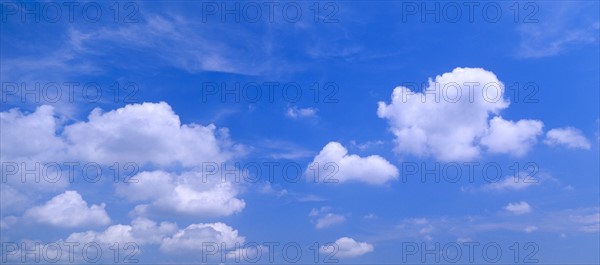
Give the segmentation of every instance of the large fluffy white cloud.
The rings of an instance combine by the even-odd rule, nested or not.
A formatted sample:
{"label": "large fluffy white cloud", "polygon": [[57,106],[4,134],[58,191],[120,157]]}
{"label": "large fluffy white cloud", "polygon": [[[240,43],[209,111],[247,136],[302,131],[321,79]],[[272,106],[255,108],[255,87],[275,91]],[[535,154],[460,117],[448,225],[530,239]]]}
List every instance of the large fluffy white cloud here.
{"label": "large fluffy white cloud", "polygon": [[[351,238],[347,237],[343,237],[338,239],[331,245],[325,245],[320,247],[320,252],[324,254],[330,254],[335,253],[334,256],[342,258],[348,258],[360,256],[373,251],[374,249],[373,245],[365,242],[358,242]],[[335,252],[333,251],[338,250]]]}
{"label": "large fluffy white cloud", "polygon": [[338,182],[340,183],[352,181],[361,182],[374,185],[381,185],[398,178],[399,172],[397,168],[382,157],[376,155],[372,155],[367,157],[361,157],[357,155],[349,155],[347,149],[338,142],[331,142],[326,145],[314,159],[307,173],[309,178],[314,178],[314,174],[318,174],[320,181],[329,182]]}
{"label": "large fluffy white cloud", "polygon": [[446,161],[464,161],[479,157],[483,145],[491,152],[523,155],[536,141],[536,136],[541,133],[542,122],[533,120],[522,120],[517,122],[507,121],[495,116],[490,122],[490,115],[498,115],[501,111],[509,106],[509,102],[504,99],[504,86],[492,72],[479,68],[457,68],[450,72],[437,76],[433,79],[429,79],[428,86],[421,92],[412,91],[409,87],[402,86],[394,88],[391,104],[379,102],[377,114],[381,118],[387,119],[389,123],[391,132],[396,136],[396,152],[421,156],[432,156],[439,160]]}
{"label": "large fluffy white cloud", "polygon": [[51,106],[40,106],[35,112],[27,114],[15,109],[0,113],[3,131],[1,138],[1,148],[2,160],[17,159],[27,159],[39,161],[61,161],[58,159],[70,159],[74,161],[90,161],[111,165],[115,162],[135,162],[140,164],[151,163],[158,166],[180,165],[193,167],[205,162],[222,162],[232,157],[234,153],[242,151],[241,147],[230,142],[227,129],[217,129],[215,125],[181,124],[179,117],[166,102],[154,103],[131,104],[105,113],[97,107],[89,114],[88,120],[66,125],[57,123],[58,118]]}
{"label": "large fluffy white cloud", "polygon": [[83,200],[81,196],[78,192],[69,190],[52,198],[43,205],[31,208],[25,213],[25,217],[35,222],[44,223],[60,227],[75,227],[86,226],[105,225],[111,222],[105,210],[105,204],[88,206],[87,202]]}
{"label": "large fluffy white cloud", "polygon": [[231,156],[223,146],[228,143],[218,138],[219,133],[227,137],[227,131],[217,131],[214,125],[181,124],[180,119],[166,102],[128,105],[122,108],[104,113],[99,109],[92,110],[87,122],[80,122],[66,127],[64,131],[65,136],[73,147],[71,151],[77,156],[91,161],[104,162],[124,161],[162,165],[180,164],[184,166],[193,166],[205,162],[222,162]]}
{"label": "large fluffy white cloud", "polygon": [[244,201],[236,197],[239,192],[234,182],[226,181],[219,178],[203,176],[201,172],[185,172],[180,175],[176,175],[161,171],[153,171],[151,172],[141,172],[133,178],[138,182],[118,187],[117,191],[124,196],[133,201],[149,202],[149,205],[143,205],[137,208],[140,212],[137,214],[143,214],[149,211],[159,211],[174,212],[188,215],[203,216],[226,216],[240,212],[246,206]]}
{"label": "large fluffy white cloud", "polygon": [[545,144],[553,146],[556,145],[563,145],[569,148],[576,149],[590,149],[591,145],[587,138],[577,129],[569,127],[564,128],[558,128],[549,130],[546,134],[546,137],[544,141]]}

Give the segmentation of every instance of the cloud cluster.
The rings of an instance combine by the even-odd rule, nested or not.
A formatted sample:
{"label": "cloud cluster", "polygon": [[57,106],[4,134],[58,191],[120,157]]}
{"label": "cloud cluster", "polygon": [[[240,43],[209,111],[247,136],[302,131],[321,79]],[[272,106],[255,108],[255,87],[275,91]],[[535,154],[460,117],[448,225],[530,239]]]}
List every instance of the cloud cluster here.
{"label": "cloud cluster", "polygon": [[[150,210],[155,208],[159,210],[170,209],[174,212],[199,216],[219,216],[230,215],[241,211],[245,206],[245,202],[237,198],[238,191],[232,182],[216,181],[202,182],[201,173],[194,171],[204,163],[221,163],[244,151],[239,146],[231,143],[226,129],[219,130],[213,125],[182,124],[179,118],[166,102],[155,103],[131,104],[105,113],[98,108],[93,110],[87,120],[66,124],[55,113],[52,106],[39,106],[34,113],[24,113],[16,109],[0,113],[2,128],[0,153],[2,161],[33,161],[37,163],[53,162],[60,164],[64,161],[92,162],[111,167],[117,161],[123,164],[133,162],[141,167],[148,165],[157,168],[168,169],[179,166],[189,169],[180,175],[171,174],[165,171],[143,172],[136,175],[139,183],[121,184],[116,188],[133,201],[144,201],[149,203],[145,209]],[[106,224],[109,220],[104,211],[104,206],[93,206],[87,210],[85,203],[76,191],[69,191],[54,198],[45,205],[30,209],[27,215],[36,219],[47,219],[43,222],[70,227],[94,221],[98,224]],[[33,181],[21,184],[14,175],[9,183],[10,191],[16,194],[21,190],[26,191],[28,186],[45,186],[46,182],[39,184]],[[69,185],[61,182],[50,186],[62,188]],[[30,182],[37,185],[24,185]],[[62,176],[68,175],[63,171]],[[66,181],[66,177],[60,179]]]}
{"label": "cloud cluster", "polygon": [[[143,217],[137,217],[129,224],[118,224],[112,225],[101,231],[90,230],[82,232],[71,233],[68,237],[46,245],[39,242],[47,257],[57,257],[54,262],[61,261],[61,263],[90,262],[80,255],[61,255],[61,251],[56,251],[56,246],[69,246],[73,248],[71,253],[85,253],[84,248],[90,244],[97,247],[100,251],[105,250],[110,250],[117,246],[127,251],[127,256],[123,259],[130,262],[137,262],[138,253],[147,249],[143,246],[158,246],[158,250],[166,254],[179,255],[183,253],[192,253],[197,256],[209,248],[202,248],[206,245],[216,246],[209,251],[216,251],[228,254],[237,251],[247,251],[239,248],[245,241],[245,237],[239,235],[237,230],[223,223],[199,223],[191,224],[181,230],[176,223],[168,222],[159,223]],[[110,255],[101,255],[94,257],[86,257],[93,260],[97,259],[104,262],[113,262],[114,257]],[[19,257],[25,253],[16,253],[11,249],[11,254],[6,257],[10,260]],[[35,242],[24,242],[28,247]],[[16,251],[22,252],[25,250],[17,247]]]}
{"label": "cloud cluster", "polygon": [[446,161],[465,161],[478,157],[484,147],[492,153],[507,153],[517,156],[525,154],[531,145],[535,144],[537,135],[541,134],[543,124],[539,121],[533,120],[508,121],[499,116],[494,116],[491,120],[489,115],[497,115],[509,106],[509,102],[504,99],[504,86],[493,73],[480,68],[456,68],[451,72],[443,74],[429,80],[428,85],[422,92],[417,92],[403,86],[397,87],[393,91],[391,104],[379,102],[377,114],[381,118],[387,119],[392,133],[396,136],[396,152],[421,156],[432,156],[439,160]]}
{"label": "cloud cluster", "polygon": [[[507,154],[518,157],[523,156],[538,142],[538,138],[543,132],[543,121],[524,119],[516,121],[506,120],[498,114],[509,106],[509,101],[504,98],[505,86],[492,72],[479,68],[456,68],[451,72],[442,74],[430,79],[426,88],[421,93],[404,86],[396,87],[393,91],[390,104],[379,102],[377,113],[379,117],[387,120],[391,131],[395,136],[396,152],[424,157],[430,156],[442,161],[468,161],[478,157],[483,152]],[[565,145],[571,148],[590,149],[589,141],[576,129],[569,127],[549,130],[543,143],[550,145]]]}
{"label": "cloud cluster", "polygon": [[91,242],[97,243],[106,248],[118,242],[122,246],[133,243],[138,246],[151,245],[158,245],[162,252],[174,254],[190,251],[200,253],[205,250],[203,248],[203,243],[212,244],[216,244],[221,251],[231,250],[244,243],[245,237],[238,235],[238,231],[223,223],[201,223],[191,224],[185,228],[181,229],[175,223],[167,222],[162,222],[159,224],[149,219],[138,217],[128,225],[119,224],[110,226],[102,231],[89,231],[71,234],[63,242],[75,242],[79,243],[79,247]]}

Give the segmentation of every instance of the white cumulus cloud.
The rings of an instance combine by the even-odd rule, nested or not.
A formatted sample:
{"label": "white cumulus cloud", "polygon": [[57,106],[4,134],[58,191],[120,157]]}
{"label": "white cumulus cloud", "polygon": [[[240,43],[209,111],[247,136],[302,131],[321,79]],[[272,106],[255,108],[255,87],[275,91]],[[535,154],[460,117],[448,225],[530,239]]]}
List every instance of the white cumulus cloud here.
{"label": "white cumulus cloud", "polygon": [[[236,243],[241,246],[245,240],[244,236],[238,236],[238,231],[223,223],[208,223],[206,224],[193,224],[184,229],[180,230],[172,236],[165,238],[161,244],[160,249],[167,252],[192,251],[203,251],[203,247],[210,243],[223,251],[226,249],[235,249]],[[225,245],[225,249],[221,248]]]}
{"label": "white cumulus cloud", "polygon": [[4,161],[8,160],[29,159],[37,161],[47,161],[50,159],[56,159],[60,156],[64,155],[65,148],[65,144],[56,134],[59,125],[53,106],[44,105],[39,107],[32,113],[24,113],[17,109],[12,109],[5,112],[0,112],[0,122],[2,129],[0,136],[0,160]]}
{"label": "white cumulus cloud", "polygon": [[532,211],[531,207],[527,202],[523,201],[516,203],[510,203],[504,207],[506,210],[514,214],[518,214],[517,215],[529,213]]}
{"label": "white cumulus cloud", "polygon": [[357,182],[361,182],[373,185],[381,185],[398,178],[399,172],[397,168],[382,157],[377,155],[373,155],[366,157],[361,157],[357,155],[349,155],[347,149],[338,142],[331,142],[326,145],[314,159],[311,165],[307,171],[308,179],[315,178],[314,174],[318,174],[320,181],[331,183],[340,183],[353,181]]}
{"label": "white cumulus cloud", "polygon": [[315,229],[321,229],[337,225],[345,222],[346,220],[345,216],[340,214],[332,213],[332,207],[322,207],[319,209],[313,208],[309,214],[312,223],[315,223]]}
{"label": "white cumulus cloud", "polygon": [[222,162],[243,151],[243,147],[233,144],[229,139],[227,129],[217,129],[215,125],[182,124],[178,116],[166,102],[153,103],[131,104],[118,109],[106,112],[96,107],[88,116],[88,120],[66,125],[58,122],[64,120],[57,118],[52,106],[39,106],[34,113],[24,113],[16,109],[0,113],[3,131],[1,138],[2,161],[13,159],[32,159],[38,161],[52,161],[57,162],[68,159],[75,161],[91,161],[103,164],[111,165],[115,162],[135,162],[139,164],[151,163],[158,166],[181,165],[191,167],[197,166],[204,162]]}
{"label": "white cumulus cloud", "polygon": [[373,245],[365,242],[356,242],[353,238],[347,237],[343,237],[336,240],[333,244],[321,246],[320,252],[324,254],[330,254],[335,253],[334,256],[342,258],[350,258],[360,256],[373,251],[374,249]]}
{"label": "white cumulus cloud", "polygon": [[151,203],[144,208],[144,211],[151,211],[174,212],[187,215],[202,216],[227,216],[240,212],[245,206],[244,200],[238,199],[238,188],[231,182],[212,177],[204,177],[201,172],[185,172],[180,175],[173,174],[162,171],[154,171],[150,172],[141,172],[134,177],[138,183],[131,183],[117,188],[118,193],[133,201],[138,201]]}
{"label": "white cumulus cloud", "polygon": [[75,233],[72,234],[64,241],[69,242],[81,242],[83,244],[90,242],[95,242],[104,245],[111,245],[116,242],[121,244],[134,243],[139,245],[150,244],[158,244],[162,242],[164,238],[173,234],[178,231],[176,224],[168,222],[163,222],[159,224],[149,219],[139,217],[133,220],[130,225],[117,224],[110,226],[103,231],[98,232],[90,230],[90,231]]}
{"label": "white cumulus cloud", "polygon": [[[109,163],[115,161],[122,161],[163,165],[180,164],[184,166],[196,166],[202,162],[219,162],[227,160],[230,156],[227,151],[226,131],[217,131],[215,125],[181,124],[179,117],[166,102],[154,103],[132,104],[106,113],[99,109],[94,109],[89,116],[87,122],[81,122],[65,127],[64,134],[72,146],[71,150],[74,155],[90,161]],[[223,134],[225,139],[220,139],[218,134]]]}
{"label": "white cumulus cloud", "polygon": [[77,227],[84,226],[105,225],[110,223],[110,219],[105,210],[105,204],[88,206],[87,202],[83,200],[82,196],[76,191],[69,190],[52,198],[43,205],[31,208],[25,213],[25,217],[33,219],[34,222],[44,223],[60,227]]}
{"label": "white cumulus cloud", "polygon": [[546,137],[544,141],[545,144],[553,146],[559,145],[563,145],[569,148],[576,149],[584,149],[589,150],[591,147],[589,140],[582,134],[580,130],[569,127],[564,128],[560,128],[552,129],[546,133]]}
{"label": "white cumulus cloud", "polygon": [[481,138],[481,144],[487,147],[487,150],[493,153],[503,153],[512,154],[516,156],[524,156],[529,150],[537,141],[537,137],[542,133],[543,123],[536,120],[520,120],[516,122],[504,120],[502,117],[496,116],[490,122],[489,133]]}
{"label": "white cumulus cloud", "polygon": [[[451,72],[436,76],[435,79],[430,79],[426,88],[421,92],[414,91],[407,87],[401,86],[394,89],[391,103],[379,102],[377,114],[381,118],[387,119],[390,126],[391,132],[396,136],[396,152],[404,154],[410,154],[418,156],[432,156],[439,160],[446,161],[466,161],[479,156],[484,145],[491,152],[523,155],[536,142],[535,137],[541,133],[542,122],[534,120],[507,121],[496,115],[509,106],[509,102],[504,97],[504,84],[500,82],[494,73],[480,68],[456,68]],[[490,122],[490,115],[495,117]]]}
{"label": "white cumulus cloud", "polygon": [[312,108],[302,108],[292,107],[288,107],[286,114],[288,117],[295,118],[301,118],[312,117],[316,116],[317,110],[318,109]]}

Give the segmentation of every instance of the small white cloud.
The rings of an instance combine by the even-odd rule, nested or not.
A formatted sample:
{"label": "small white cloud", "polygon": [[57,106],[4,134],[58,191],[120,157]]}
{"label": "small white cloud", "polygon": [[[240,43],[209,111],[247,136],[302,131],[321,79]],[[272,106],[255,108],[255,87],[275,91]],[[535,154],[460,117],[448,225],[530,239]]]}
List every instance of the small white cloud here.
{"label": "small white cloud", "polygon": [[288,117],[295,118],[303,118],[312,117],[316,116],[316,114],[318,110],[314,108],[302,108],[292,107],[288,107],[286,114]]}
{"label": "small white cloud", "polygon": [[508,211],[512,213],[517,215],[529,213],[532,211],[531,207],[527,202],[523,201],[516,203],[510,203],[506,206],[504,208]]}
{"label": "small white cloud", "polygon": [[513,190],[523,190],[528,188],[532,186],[539,185],[541,181],[546,179],[538,178],[538,175],[533,177],[524,172],[520,172],[518,177],[513,177],[509,176],[497,182],[487,184],[482,187],[482,190],[504,191]]}
{"label": "small white cloud", "polygon": [[331,212],[333,208],[329,207],[322,207],[319,209],[313,208],[309,214],[312,220],[310,221],[315,223],[315,229],[321,229],[329,227],[340,224],[346,221],[345,215],[336,214]]}
{"label": "small white cloud", "polygon": [[579,230],[588,233],[596,233],[600,232],[600,213],[598,212],[600,209],[596,208],[595,213],[583,214],[573,214],[569,216],[570,220],[575,223],[579,226]]}
{"label": "small white cloud", "polygon": [[54,226],[65,227],[75,227],[88,226],[105,225],[110,223],[110,219],[105,210],[105,204],[88,206],[87,202],[83,200],[80,194],[76,191],[69,190],[52,198],[43,205],[34,207],[30,209],[25,213],[25,217],[33,219],[36,222],[49,224]]}
{"label": "small white cloud", "polygon": [[373,251],[374,249],[373,245],[365,242],[358,242],[351,238],[347,237],[343,237],[336,240],[333,244],[321,246],[320,252],[324,254],[330,254],[334,253],[335,257],[346,258],[350,258],[360,256]]}
{"label": "small white cloud", "polygon": [[323,216],[317,219],[315,227],[318,229],[320,229],[328,227],[342,223],[346,220],[344,216],[342,215],[335,214],[331,213],[328,213]]}
{"label": "small white cloud", "polygon": [[351,140],[350,142],[351,146],[357,148],[362,151],[366,150],[374,146],[383,145],[384,143],[384,142],[380,140],[374,141],[369,141],[362,143],[358,143],[354,140]]}
{"label": "small white cloud", "polygon": [[524,230],[526,233],[530,233],[535,231],[538,230],[538,227],[534,226],[528,226],[524,228]]}
{"label": "small white cloud", "polygon": [[383,185],[389,181],[397,179],[399,174],[399,170],[385,159],[377,155],[373,155],[366,157],[361,157],[357,155],[349,155],[347,149],[337,142],[329,142],[314,159],[307,171],[307,175],[309,180],[315,177],[316,173],[320,181],[327,183],[341,183],[351,181],[362,182],[373,185]]}
{"label": "small white cloud", "polygon": [[284,196],[288,194],[288,192],[286,189],[273,187],[273,183],[272,185],[271,182],[266,181],[259,189],[258,191],[263,194],[272,194],[277,196],[278,197]]}
{"label": "small white cloud", "polygon": [[408,218],[403,220],[397,226],[396,224],[396,229],[400,230],[407,236],[417,237],[421,238],[425,240],[432,240],[431,234],[437,231],[440,231],[440,229],[435,227],[437,226],[433,221],[426,218]]}
{"label": "small white cloud", "polygon": [[564,128],[557,128],[551,130],[546,133],[546,138],[544,141],[545,144],[552,146],[563,145],[569,148],[576,149],[584,149],[589,150],[591,147],[589,140],[582,134],[580,130],[570,127]]}
{"label": "small white cloud", "polygon": [[319,202],[327,200],[317,195],[312,194],[309,194],[305,195],[300,195],[296,198],[300,202]]}
{"label": "small white cloud", "polygon": [[377,215],[373,214],[374,213],[370,213],[366,215],[362,218],[369,219],[374,219],[378,218]]}
{"label": "small white cloud", "polygon": [[207,224],[193,224],[182,230],[180,230],[172,236],[164,239],[161,244],[160,249],[167,252],[194,251],[203,251],[203,244],[212,244],[222,251],[229,249],[233,249],[238,245],[242,245],[246,241],[244,237],[238,235],[238,231],[223,223],[209,223]]}

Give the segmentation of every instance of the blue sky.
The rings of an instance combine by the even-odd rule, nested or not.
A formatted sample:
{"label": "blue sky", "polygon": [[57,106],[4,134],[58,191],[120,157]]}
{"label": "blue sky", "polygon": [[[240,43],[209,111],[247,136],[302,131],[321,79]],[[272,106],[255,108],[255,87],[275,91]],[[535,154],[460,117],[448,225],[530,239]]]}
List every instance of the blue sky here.
{"label": "blue sky", "polygon": [[[61,246],[61,263],[86,263],[94,260],[94,250],[82,251],[90,243],[104,251],[96,262],[111,263],[131,258],[140,263],[350,263],[367,264],[440,263],[600,263],[599,74],[599,5],[596,1],[494,2],[414,2],[410,1],[272,2],[149,1],[145,2],[2,2],[0,35],[2,196],[0,218],[3,262],[32,262],[35,255],[20,248],[36,248],[42,263],[51,262],[57,246]],[[66,244],[75,244],[74,261],[68,260]]]}

